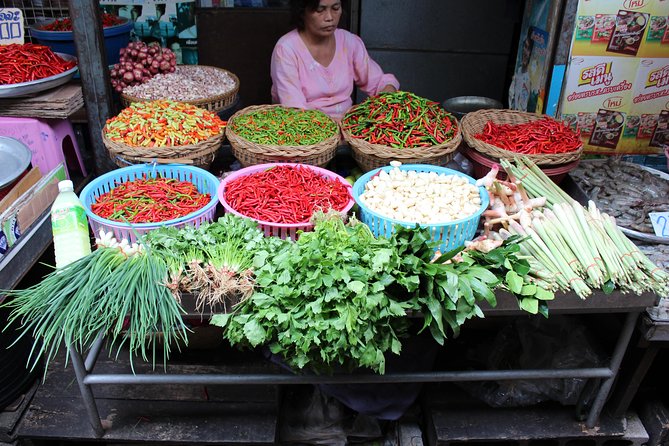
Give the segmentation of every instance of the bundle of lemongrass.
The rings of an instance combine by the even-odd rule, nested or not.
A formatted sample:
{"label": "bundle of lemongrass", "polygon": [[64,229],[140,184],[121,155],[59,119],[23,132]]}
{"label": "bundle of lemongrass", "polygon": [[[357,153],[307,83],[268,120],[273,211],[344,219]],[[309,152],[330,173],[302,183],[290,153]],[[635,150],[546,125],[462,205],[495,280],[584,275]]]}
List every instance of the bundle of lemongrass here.
{"label": "bundle of lemongrass", "polygon": [[[511,194],[519,193],[518,211],[510,216],[503,209],[495,211],[494,222],[503,225],[499,231],[490,233],[492,238],[505,238],[516,234],[526,237],[521,244],[521,252],[526,255],[536,275],[545,279],[544,285],[550,290],[554,283],[562,290],[572,290],[582,298],[589,296],[594,288],[609,291],[617,288],[624,292],[653,292],[661,296],[669,296],[669,274],[652,263],[617,227],[614,218],[600,212],[592,201],[586,209],[563,191],[532,162],[522,157],[511,162],[502,159],[501,163],[511,180],[503,185]],[[545,209],[522,205],[538,199],[545,200]],[[500,191],[498,185],[490,189]],[[488,223],[487,230],[492,229]]]}
{"label": "bundle of lemongrass", "polygon": [[[133,357],[138,355],[147,362],[150,353],[154,367],[156,358],[156,333],[161,333],[163,338],[163,360],[165,366],[172,345],[187,344],[186,329],[181,317],[183,310],[164,285],[167,275],[167,266],[164,260],[139,244],[119,243],[111,234],[102,232],[97,240],[98,247],[92,253],[64,267],[50,273],[39,283],[27,289],[1,291],[7,298],[3,306],[12,308],[7,325],[18,324],[22,331],[21,337],[29,335],[35,339],[29,359],[33,368],[43,356],[47,363],[53,359],[62,345],[82,352],[90,348],[95,340],[101,333],[106,334],[110,343],[109,351],[117,350],[117,356],[123,346],[127,346],[130,354],[131,366]],[[127,316],[128,326],[124,325]]]}

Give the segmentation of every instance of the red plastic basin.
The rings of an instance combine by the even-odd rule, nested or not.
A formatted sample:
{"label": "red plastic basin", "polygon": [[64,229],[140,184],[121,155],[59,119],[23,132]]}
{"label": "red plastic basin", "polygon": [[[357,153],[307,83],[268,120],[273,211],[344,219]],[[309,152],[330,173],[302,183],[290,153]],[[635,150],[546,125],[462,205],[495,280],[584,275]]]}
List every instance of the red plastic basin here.
{"label": "red plastic basin", "polygon": [[[472,163],[474,172],[473,173],[474,178],[480,178],[484,176],[490,171],[494,164],[499,164],[499,160],[491,158],[465,145],[463,153]],[[569,172],[577,167],[580,162],[580,159],[572,162],[549,167],[540,167],[543,172],[557,184],[561,182]],[[505,180],[507,176],[503,169],[501,169],[497,176],[498,179]]]}

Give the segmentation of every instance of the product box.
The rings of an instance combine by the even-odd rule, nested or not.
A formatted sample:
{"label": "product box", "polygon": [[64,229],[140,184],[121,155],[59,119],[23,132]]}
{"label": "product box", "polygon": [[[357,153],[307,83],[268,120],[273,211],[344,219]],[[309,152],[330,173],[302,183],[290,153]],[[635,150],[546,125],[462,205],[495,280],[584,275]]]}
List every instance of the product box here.
{"label": "product box", "polygon": [[638,69],[639,60],[621,57],[573,57],[570,62],[562,100],[561,118],[579,133],[586,152],[595,153],[620,153],[624,136],[625,127],[632,103],[632,92]]}
{"label": "product box", "polygon": [[58,193],[58,182],[67,178],[64,165],[61,163],[46,175],[43,178],[38,168],[32,168],[12,189],[0,202],[0,258],[2,258],[28,228],[46,211],[50,208]]}
{"label": "product box", "polygon": [[669,0],[581,0],[578,7],[571,54],[572,56],[596,56],[661,57],[669,51],[669,33],[667,33],[669,10]]}
{"label": "product box", "polygon": [[640,60],[632,92],[632,101],[628,118],[628,127],[623,145],[624,150],[633,149],[638,153],[663,153],[665,146],[669,146],[669,135],[667,135],[667,120],[669,116],[669,58],[653,58]]}

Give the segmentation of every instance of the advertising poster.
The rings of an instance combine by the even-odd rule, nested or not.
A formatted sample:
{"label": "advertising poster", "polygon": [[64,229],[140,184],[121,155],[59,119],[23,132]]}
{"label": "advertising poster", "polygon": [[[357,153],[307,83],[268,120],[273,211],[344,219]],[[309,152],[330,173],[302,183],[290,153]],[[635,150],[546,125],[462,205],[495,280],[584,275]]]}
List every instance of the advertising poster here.
{"label": "advertising poster", "polygon": [[521,34],[514,73],[509,91],[509,109],[533,112],[542,112],[545,99],[545,86],[547,75],[547,69],[546,60],[549,41],[548,24],[548,15],[551,4],[551,0],[529,0],[526,5],[521,32]]}
{"label": "advertising poster", "polygon": [[669,35],[667,31],[669,11],[669,0],[580,0],[578,9],[572,45],[572,56],[605,56],[638,57],[648,58],[665,56],[669,50]]}
{"label": "advertising poster", "polygon": [[626,151],[634,151],[638,153],[661,153],[665,146],[669,146],[669,58],[655,58],[653,59],[641,59],[639,65],[632,92],[632,100],[625,130],[625,136],[622,148]]}
{"label": "advertising poster", "polygon": [[105,12],[128,18],[134,21],[134,27],[131,39],[135,41],[158,42],[164,47],[171,49],[176,54],[177,64],[198,64],[197,43],[197,29],[195,19],[195,0],[99,0]]}
{"label": "advertising poster", "polygon": [[647,153],[648,148],[641,148],[625,143],[626,136],[625,131],[628,119],[631,113],[633,100],[633,87],[638,71],[639,60],[620,57],[610,57],[578,56],[571,59],[562,101],[562,119],[569,123],[572,128],[579,133],[586,152],[592,153],[609,154],[622,153],[623,147],[635,147],[626,149],[624,153]]}

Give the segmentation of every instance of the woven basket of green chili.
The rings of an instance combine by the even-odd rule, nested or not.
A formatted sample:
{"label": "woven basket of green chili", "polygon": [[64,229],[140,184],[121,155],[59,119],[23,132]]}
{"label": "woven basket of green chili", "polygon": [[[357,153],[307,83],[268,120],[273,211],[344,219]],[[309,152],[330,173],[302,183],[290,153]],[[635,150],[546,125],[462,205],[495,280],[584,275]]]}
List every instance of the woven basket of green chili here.
{"label": "woven basket of green chili", "polygon": [[[462,121],[463,138],[469,147],[493,159],[508,159],[520,156],[526,156],[538,165],[561,165],[579,160],[582,154],[583,146],[577,134],[567,129],[566,125],[549,116],[512,110],[486,109],[467,113]],[[507,125],[516,126],[541,122],[546,123],[549,127],[553,126],[566,136],[558,137],[552,134],[550,128],[537,133],[535,137],[531,136],[532,131],[525,127],[519,127],[518,141],[530,141],[526,143],[517,143],[514,152],[485,141],[481,139],[486,132],[490,133],[490,122],[493,126],[493,131],[497,127]],[[544,151],[552,151],[551,146],[561,153],[536,153],[544,143],[547,147]],[[487,136],[494,141],[494,137]],[[533,147],[526,147],[531,143]]]}
{"label": "woven basket of green chili", "polygon": [[225,133],[225,123],[215,113],[188,104],[165,100],[133,103],[114,118],[108,120],[102,131],[102,140],[113,162],[120,167],[125,167],[130,164],[141,164],[155,162],[162,164],[174,163],[185,164],[208,169],[213,161],[222,143]]}
{"label": "woven basket of green chili", "polygon": [[247,107],[235,113],[228,121],[226,135],[234,155],[243,167],[267,163],[286,162],[307,164],[323,167],[333,159],[340,140],[339,128],[336,122],[320,111],[285,107],[278,105],[258,105]]}
{"label": "woven basket of green chili", "polygon": [[392,93],[382,93],[376,96],[371,96],[361,103],[350,108],[343,119],[341,125],[344,138],[351,146],[353,157],[364,172],[388,165],[391,161],[396,160],[406,164],[427,164],[445,166],[451,161],[462,139],[460,126],[456,118],[445,110],[437,103],[408,92],[400,91]]}

